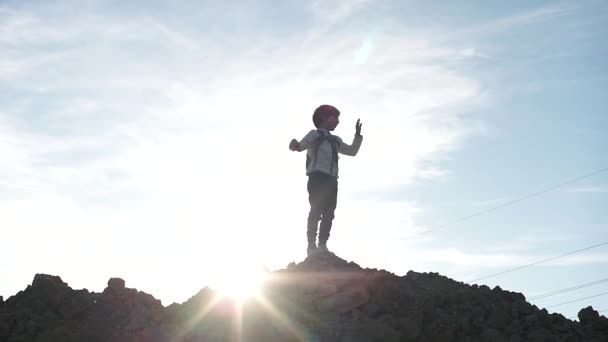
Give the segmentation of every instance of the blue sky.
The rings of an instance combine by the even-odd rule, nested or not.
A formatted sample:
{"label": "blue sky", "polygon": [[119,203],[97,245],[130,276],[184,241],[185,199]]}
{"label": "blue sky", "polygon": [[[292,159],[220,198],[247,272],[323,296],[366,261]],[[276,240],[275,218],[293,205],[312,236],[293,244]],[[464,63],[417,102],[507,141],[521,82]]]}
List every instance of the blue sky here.
{"label": "blue sky", "polygon": [[[100,291],[110,276],[122,276],[129,285],[154,294],[166,304],[183,301],[205,285],[216,283],[227,266],[239,271],[263,263],[273,270],[304,258],[307,205],[303,156],[287,150],[289,139],[303,137],[311,127],[310,113],[321,103],[333,103],[343,112],[337,134],[349,140],[357,118],[362,118],[365,141],[357,158],[341,158],[340,197],[330,247],[339,255],[367,267],[384,268],[401,275],[409,270],[438,272],[463,281],[608,241],[608,173],[603,173],[539,196],[427,234],[416,234],[608,166],[607,100],[608,6],[605,2],[514,1],[504,4],[475,1],[462,2],[342,1],[302,2],[138,2],[68,1],[49,3],[34,1],[4,1],[0,3],[0,200],[3,248],[0,252],[0,294],[7,297],[26,287],[36,272],[57,274],[74,287]],[[534,295],[606,278],[607,246],[486,280],[486,284]],[[538,301],[541,307],[605,292],[608,285],[602,284]],[[582,307],[608,308],[608,295],[551,309],[571,317]]]}

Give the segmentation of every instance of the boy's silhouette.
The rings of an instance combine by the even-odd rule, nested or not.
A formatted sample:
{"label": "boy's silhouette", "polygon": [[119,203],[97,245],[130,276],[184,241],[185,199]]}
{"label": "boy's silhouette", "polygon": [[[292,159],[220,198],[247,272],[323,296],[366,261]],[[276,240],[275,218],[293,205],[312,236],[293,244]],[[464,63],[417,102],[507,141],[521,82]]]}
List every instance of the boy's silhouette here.
{"label": "boy's silhouette", "polygon": [[[355,156],[360,148],[363,138],[361,134],[362,123],[357,119],[355,136],[351,145],[344,143],[341,138],[330,133],[339,123],[340,112],[334,107],[329,105],[322,105],[314,111],[313,120],[316,130],[312,130],[300,141],[293,139],[289,146],[290,150],[299,152],[307,149],[306,172],[309,177],[307,187],[309,195],[310,210],[308,218],[307,234],[308,242],[307,254],[310,255],[317,251],[327,252],[327,242],[329,237],[337,201],[338,183],[338,153]],[[319,245],[316,244],[317,230]]]}

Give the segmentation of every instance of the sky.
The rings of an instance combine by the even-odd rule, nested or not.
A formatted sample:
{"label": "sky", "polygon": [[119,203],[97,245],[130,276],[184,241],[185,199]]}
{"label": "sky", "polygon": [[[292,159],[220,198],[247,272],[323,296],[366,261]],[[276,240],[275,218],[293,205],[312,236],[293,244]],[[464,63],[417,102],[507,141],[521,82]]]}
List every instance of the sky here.
{"label": "sky", "polygon": [[[165,305],[186,300],[204,286],[213,286],[230,271],[239,274],[255,268],[279,269],[305,258],[307,201],[304,154],[288,151],[289,140],[302,138],[312,127],[311,114],[319,104],[332,104],[342,112],[336,133],[349,143],[357,118],[362,120],[364,141],[357,157],[340,158],[339,198],[329,248],[342,258],[404,276],[408,271],[437,272],[459,281],[468,281],[608,241],[608,171],[466,220],[460,219],[608,167],[608,96],[608,3],[601,1],[512,1],[508,3],[368,0],[339,1],[90,1],[0,1],[0,294],[6,298],[24,289],[38,272],[59,275],[72,287],[101,291],[110,277],[121,276],[129,286],[155,295]],[[522,293],[528,297],[608,278],[608,244],[585,251],[478,282]],[[608,282],[534,301],[541,308],[607,292]],[[608,295],[548,308],[571,318],[584,306],[608,310]]]}

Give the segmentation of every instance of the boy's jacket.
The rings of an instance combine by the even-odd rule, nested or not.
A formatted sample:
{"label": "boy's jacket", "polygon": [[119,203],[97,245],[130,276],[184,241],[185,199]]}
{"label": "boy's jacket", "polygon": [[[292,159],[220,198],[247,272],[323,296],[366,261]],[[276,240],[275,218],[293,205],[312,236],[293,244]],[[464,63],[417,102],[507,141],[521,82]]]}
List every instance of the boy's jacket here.
{"label": "boy's jacket", "polygon": [[298,151],[302,151],[307,150],[306,174],[314,172],[323,172],[337,178],[339,173],[338,160],[338,153],[351,156],[355,156],[360,148],[363,138],[362,136],[355,136],[351,145],[344,143],[341,138],[335,135],[331,135],[327,129],[318,129],[312,130],[299,142],[299,147]]}

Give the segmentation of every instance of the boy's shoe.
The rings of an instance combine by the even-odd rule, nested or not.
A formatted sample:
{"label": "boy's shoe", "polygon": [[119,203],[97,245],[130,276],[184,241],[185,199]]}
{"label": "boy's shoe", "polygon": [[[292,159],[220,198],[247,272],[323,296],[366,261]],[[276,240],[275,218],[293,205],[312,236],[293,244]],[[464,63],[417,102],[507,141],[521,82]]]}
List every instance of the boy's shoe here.
{"label": "boy's shoe", "polygon": [[318,249],[315,243],[314,242],[310,242],[308,245],[307,250],[307,255],[310,256],[317,253],[318,251]]}
{"label": "boy's shoe", "polygon": [[329,252],[326,242],[320,242],[317,249],[320,252],[326,253]]}

